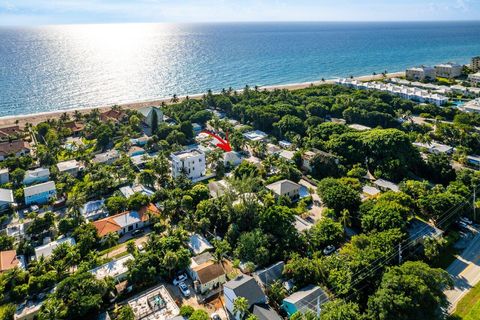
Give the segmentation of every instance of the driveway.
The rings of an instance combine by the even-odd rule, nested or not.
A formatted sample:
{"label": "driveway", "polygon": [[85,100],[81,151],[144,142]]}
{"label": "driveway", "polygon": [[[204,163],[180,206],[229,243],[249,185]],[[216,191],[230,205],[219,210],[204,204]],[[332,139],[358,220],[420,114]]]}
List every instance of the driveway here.
{"label": "driveway", "polygon": [[475,230],[475,235],[464,251],[460,254],[454,262],[445,270],[450,274],[454,281],[454,288],[451,290],[444,291],[450,303],[450,307],[449,312],[453,313],[458,303],[467,292],[480,281],[480,233]]}

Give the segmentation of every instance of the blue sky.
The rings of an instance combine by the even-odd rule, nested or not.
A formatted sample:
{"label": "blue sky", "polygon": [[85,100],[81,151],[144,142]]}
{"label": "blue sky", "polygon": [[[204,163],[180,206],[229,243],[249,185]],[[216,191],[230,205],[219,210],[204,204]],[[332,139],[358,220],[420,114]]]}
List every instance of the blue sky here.
{"label": "blue sky", "polygon": [[382,21],[427,20],[480,20],[480,0],[0,0],[0,25],[26,25],[90,23],[143,22],[207,22],[230,21]]}

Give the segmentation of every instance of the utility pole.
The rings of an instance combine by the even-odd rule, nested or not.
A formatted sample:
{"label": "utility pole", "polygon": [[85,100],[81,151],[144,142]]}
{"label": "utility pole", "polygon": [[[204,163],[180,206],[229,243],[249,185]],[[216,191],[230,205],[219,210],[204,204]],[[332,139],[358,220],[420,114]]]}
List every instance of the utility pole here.
{"label": "utility pole", "polygon": [[403,263],[402,262],[402,255],[401,242],[398,246],[398,252],[399,264]]}
{"label": "utility pole", "polygon": [[475,223],[476,221],[476,186],[474,187],[473,198],[473,219]]}

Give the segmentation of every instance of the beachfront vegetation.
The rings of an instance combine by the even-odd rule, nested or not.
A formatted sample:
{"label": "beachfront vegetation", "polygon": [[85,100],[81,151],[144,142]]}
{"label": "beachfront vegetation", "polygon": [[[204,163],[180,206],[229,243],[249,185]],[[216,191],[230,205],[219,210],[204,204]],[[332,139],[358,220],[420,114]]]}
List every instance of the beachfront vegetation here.
{"label": "beachfront vegetation", "polygon": [[[171,121],[152,126],[152,134],[143,148],[152,155],[141,168],[134,165],[129,155],[134,139],[144,136],[144,125],[140,112],[115,108],[121,115],[115,120],[103,118],[98,110],[71,119],[67,116],[41,123],[31,128],[36,142],[35,157],[9,158],[1,164],[11,170],[11,181],[7,186],[14,189],[18,202],[23,198],[23,174],[37,161],[40,166],[48,167],[57,186],[58,198],[66,198],[63,214],[54,213],[51,206],[41,214],[30,213],[26,240],[16,241],[2,235],[0,241],[1,250],[13,248],[29,257],[45,237],[74,236],[76,246],[61,245],[51,257],[30,261],[26,270],[14,269],[0,274],[0,297],[6,313],[11,304],[47,295],[39,315],[40,319],[86,319],[110,305],[111,294],[114,290],[112,279],[98,280],[87,271],[110,260],[109,248],[117,249],[118,236],[99,237],[95,228],[80,213],[80,208],[89,200],[104,198],[109,214],[138,209],[150,203],[157,203],[162,215],[152,218],[152,229],[142,253],[132,243],[125,245],[135,258],[128,263],[128,281],[134,293],[166,280],[170,281],[176,272],[189,267],[191,254],[186,244],[189,233],[196,232],[210,239],[215,246],[214,255],[217,261],[228,259],[248,263],[251,268],[261,268],[281,260],[286,262],[284,277],[294,280],[296,289],[309,284],[321,285],[333,299],[322,307],[321,319],[443,319],[446,301],[442,290],[452,284],[444,271],[433,268],[432,262],[441,253],[442,247],[411,247],[407,226],[413,217],[436,224],[448,233],[458,216],[471,214],[469,202],[473,190],[480,181],[478,171],[451,169],[451,157],[440,155],[423,156],[411,142],[436,140],[456,147],[455,159],[464,164],[466,155],[480,151],[480,136],[474,126],[480,126],[480,115],[463,113],[456,109],[417,104],[383,93],[354,90],[332,85],[324,85],[295,91],[277,90],[269,92],[247,87],[240,92],[229,89],[216,96],[210,92],[201,99],[172,100],[173,104],[161,106]],[[228,136],[234,149],[258,158],[259,164],[244,161],[234,169],[224,165],[221,152],[208,155],[209,169],[225,179],[229,186],[222,197],[212,198],[206,184],[192,182],[185,177],[174,179],[170,176],[169,154],[195,142],[193,123],[210,126],[222,136]],[[264,186],[283,179],[298,182],[303,176],[317,186],[310,196],[296,202],[287,197],[274,197]],[[242,133],[252,129],[265,131],[273,142],[288,140],[293,144],[294,157],[290,160],[268,153],[264,143],[247,141]],[[400,184],[400,192],[390,191],[363,201],[361,196],[368,174]],[[318,196],[324,206],[321,219],[304,233],[295,228],[295,219],[308,211],[313,196]],[[86,166],[76,177],[58,171],[57,162],[70,159],[81,161]],[[73,133],[66,125],[73,120],[83,123],[84,129],[80,134],[81,145],[65,148],[65,141]],[[135,194],[127,199],[117,189],[138,182],[155,191],[153,195]],[[94,154],[116,149],[120,156],[108,163],[93,162]],[[268,290],[276,308],[280,309],[281,301],[286,294],[278,284]],[[323,150],[311,160],[311,171],[303,172],[302,156],[307,150]],[[342,118],[348,122],[370,126],[371,130],[357,131],[335,119]],[[242,124],[237,126],[212,114],[211,108]],[[204,312],[183,309],[193,319],[204,319]],[[131,310],[119,309],[116,319],[130,319]],[[336,254],[326,255],[322,249],[332,245],[340,248]],[[398,243],[407,245],[402,262],[398,258]],[[315,319],[315,315],[296,314],[294,319]],[[422,122],[414,121],[412,115],[422,115]],[[456,208],[455,215],[444,216],[452,208]]]}

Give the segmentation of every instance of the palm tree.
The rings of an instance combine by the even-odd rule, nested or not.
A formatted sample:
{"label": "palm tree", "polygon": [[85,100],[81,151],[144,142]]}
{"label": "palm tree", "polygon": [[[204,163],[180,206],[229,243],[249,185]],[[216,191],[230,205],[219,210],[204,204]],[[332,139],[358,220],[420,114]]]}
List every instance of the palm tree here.
{"label": "palm tree", "polygon": [[82,114],[77,110],[75,110],[73,114],[73,116],[76,121],[80,121],[82,118]]}
{"label": "palm tree", "polygon": [[173,103],[178,103],[179,101],[179,99],[177,95],[175,94],[173,94],[171,99],[170,102]]}
{"label": "palm tree", "polygon": [[[104,245],[108,248],[110,248],[118,244],[119,237],[118,233],[114,232],[109,232],[105,237],[104,241]],[[107,254],[107,259],[108,257],[109,251]]]}
{"label": "palm tree", "polygon": [[53,299],[48,299],[44,302],[38,315],[38,319],[41,320],[60,319],[64,318],[67,313],[67,309],[63,301],[59,300],[55,298],[51,298]]}
{"label": "palm tree", "polygon": [[238,297],[234,300],[234,304],[233,313],[235,314],[239,314],[241,319],[247,314],[249,308],[249,304],[248,300],[244,297]]}
{"label": "palm tree", "polygon": [[68,198],[67,203],[70,213],[73,217],[78,218],[80,214],[80,210],[86,201],[86,196],[84,193],[80,192],[72,192]]}
{"label": "palm tree", "polygon": [[339,222],[345,227],[347,227],[351,225],[351,216],[348,210],[349,209],[345,209],[341,211],[341,216],[340,214]]}

